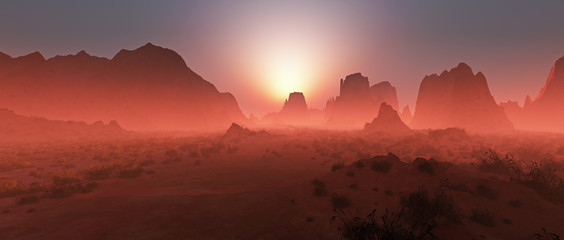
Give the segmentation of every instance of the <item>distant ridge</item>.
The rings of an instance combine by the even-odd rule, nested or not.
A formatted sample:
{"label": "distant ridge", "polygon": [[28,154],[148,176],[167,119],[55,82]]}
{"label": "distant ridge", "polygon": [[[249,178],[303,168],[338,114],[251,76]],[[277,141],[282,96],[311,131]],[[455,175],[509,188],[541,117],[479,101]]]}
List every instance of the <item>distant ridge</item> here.
{"label": "distant ridge", "polygon": [[134,50],[121,50],[111,59],[92,56],[85,51],[81,51],[74,55],[58,56],[46,60],[39,52],[16,58],[0,53],[0,107],[12,109],[25,115],[42,116],[50,119],[83,121],[88,122],[118,120],[126,129],[151,131],[158,130],[200,130],[223,129],[233,122],[247,122],[235,99],[230,93],[221,93],[213,85],[191,70],[186,64],[182,57],[172,50],[148,43]]}

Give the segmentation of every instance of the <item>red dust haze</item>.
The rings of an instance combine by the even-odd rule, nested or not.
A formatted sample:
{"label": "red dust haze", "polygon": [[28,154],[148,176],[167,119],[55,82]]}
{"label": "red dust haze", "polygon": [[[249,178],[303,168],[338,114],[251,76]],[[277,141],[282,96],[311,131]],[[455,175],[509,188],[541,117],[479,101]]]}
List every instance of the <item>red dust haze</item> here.
{"label": "red dust haze", "polygon": [[404,1],[241,1],[164,2],[160,1],[99,1],[86,3],[62,0],[46,2],[16,1],[0,2],[0,170],[0,239],[226,239],[560,239],[564,231],[564,69],[562,3],[521,1],[504,2]]}

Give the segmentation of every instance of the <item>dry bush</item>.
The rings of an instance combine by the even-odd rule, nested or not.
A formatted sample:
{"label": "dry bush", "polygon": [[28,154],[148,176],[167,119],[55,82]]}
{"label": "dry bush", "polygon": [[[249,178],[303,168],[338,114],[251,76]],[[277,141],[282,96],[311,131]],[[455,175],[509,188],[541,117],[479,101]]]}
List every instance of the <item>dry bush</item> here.
{"label": "dry bush", "polygon": [[455,206],[454,201],[451,196],[444,191],[444,187],[440,186],[431,197],[426,188],[420,187],[415,191],[411,192],[402,193],[400,197],[400,203],[403,208],[406,215],[413,225],[423,223],[430,224],[434,224],[436,217],[443,217],[454,223],[460,223],[462,216],[459,209]]}
{"label": "dry bush", "polygon": [[434,226],[423,223],[419,224],[410,224],[406,222],[407,218],[402,210],[395,212],[386,211],[382,216],[378,217],[376,215],[376,210],[374,210],[365,217],[352,216],[344,211],[335,209],[334,211],[338,214],[333,216],[330,223],[337,223],[337,228],[341,235],[344,239],[353,240],[430,240],[435,238],[432,232],[434,227]]}
{"label": "dry bush", "polygon": [[434,175],[439,167],[439,163],[433,158],[431,158],[428,160],[424,158],[416,158],[413,162],[414,165],[416,166],[418,171],[423,173],[427,173],[433,175]]}
{"label": "dry bush", "polygon": [[486,227],[494,227],[496,224],[495,219],[492,212],[490,210],[486,209],[481,209],[475,208],[471,210],[473,214],[468,218],[472,221]]}
{"label": "dry bush", "polygon": [[15,180],[7,180],[0,184],[0,197],[11,197],[27,193],[29,192],[28,187]]}
{"label": "dry bush", "polygon": [[372,170],[381,173],[388,173],[391,168],[393,164],[393,162],[389,159],[391,158],[390,154],[394,156],[396,156],[390,153],[388,156],[376,156],[372,158],[372,162],[371,167]]}
{"label": "dry bush", "polygon": [[92,166],[87,170],[86,174],[86,178],[92,180],[101,180],[106,179],[111,177],[114,172],[114,164],[104,164],[100,165],[96,165]]}
{"label": "dry bush", "polygon": [[81,180],[80,180],[73,171],[63,170],[58,172],[52,177],[53,181],[51,187],[50,185],[47,191],[47,197],[54,198],[62,198],[67,197],[73,194],[82,190]]}
{"label": "dry bush", "polygon": [[31,167],[34,165],[28,160],[17,159],[13,159],[11,160],[10,160],[0,163],[0,172],[11,171],[16,169],[27,168]]}
{"label": "dry bush", "polygon": [[323,197],[328,195],[328,193],[326,189],[326,184],[323,182],[317,179],[314,179],[312,183],[313,183],[314,187],[314,190],[313,195],[317,197]]}
{"label": "dry bush", "polygon": [[332,171],[336,171],[344,168],[344,163],[342,162],[338,162],[340,163],[336,163],[332,165],[331,170]]}
{"label": "dry bush", "polygon": [[558,234],[550,232],[547,232],[545,228],[543,227],[541,232],[533,234],[529,239],[532,240],[560,240],[560,236]]}
{"label": "dry bush", "polygon": [[338,193],[333,193],[330,200],[332,204],[333,208],[338,209],[342,209],[346,208],[351,205],[351,203],[348,197],[344,195],[336,194]]}

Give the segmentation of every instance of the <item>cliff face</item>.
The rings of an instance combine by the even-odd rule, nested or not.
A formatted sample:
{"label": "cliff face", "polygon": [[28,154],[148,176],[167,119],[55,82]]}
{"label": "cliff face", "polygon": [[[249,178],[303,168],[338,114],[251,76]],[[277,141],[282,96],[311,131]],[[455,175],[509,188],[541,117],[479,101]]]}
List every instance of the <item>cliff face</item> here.
{"label": "cliff face", "polygon": [[59,56],[46,60],[38,53],[16,58],[12,58],[4,54],[0,54],[0,107],[5,107],[26,115],[41,116],[51,119],[84,121],[88,122],[117,120],[125,129],[140,130],[192,130],[223,129],[233,122],[241,122],[246,120],[240,110],[234,97],[228,93],[221,93],[211,84],[187,67],[183,59],[175,51],[149,44],[133,50],[122,50],[111,59],[95,57],[83,51],[75,55]]}
{"label": "cliff face", "polygon": [[529,130],[542,131],[564,131],[564,110],[564,56],[555,62],[543,87],[533,101],[528,95],[522,108],[514,106],[517,104],[507,104],[503,105],[510,117],[515,123],[517,128]]}
{"label": "cliff face", "polygon": [[368,78],[363,76],[359,73],[355,73],[347,76],[344,80],[341,78],[340,87],[340,95],[327,101],[325,112],[325,116],[329,124],[353,127],[360,127],[377,116],[380,105],[385,102],[392,105],[397,110],[398,104],[396,89],[388,82],[383,82],[370,86]]}
{"label": "cliff face", "polygon": [[479,132],[494,132],[507,131],[512,129],[513,125],[508,119],[502,108],[497,105],[489,90],[485,76],[480,72],[474,74],[469,66],[461,62],[458,66],[449,71],[445,71],[439,75],[433,74],[424,78],[421,83],[417,100],[416,107],[412,122],[409,124],[414,128],[446,128],[453,127],[464,128],[470,131]]}

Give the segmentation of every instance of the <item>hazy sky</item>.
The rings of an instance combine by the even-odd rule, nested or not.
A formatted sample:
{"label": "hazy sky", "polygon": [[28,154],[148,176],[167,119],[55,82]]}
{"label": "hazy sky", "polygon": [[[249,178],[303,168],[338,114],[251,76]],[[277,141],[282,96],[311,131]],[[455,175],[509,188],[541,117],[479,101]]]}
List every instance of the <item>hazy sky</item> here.
{"label": "hazy sky", "polygon": [[389,81],[397,88],[401,107],[408,103],[413,111],[420,82],[425,75],[442,72],[455,66],[460,62],[466,62],[476,71],[484,72],[496,101],[517,100],[522,103],[528,93],[535,96],[543,85],[555,60],[564,55],[564,1],[486,0],[462,1],[444,0],[380,1],[326,0],[246,1],[224,0],[183,1],[113,0],[84,1],[68,0],[33,1],[21,0],[1,0],[0,5],[0,51],[17,57],[38,50],[46,57],[76,53],[83,49],[91,54],[111,58],[121,49],[134,49],[148,42],[175,50],[185,59],[189,67],[214,84],[219,90],[233,93],[245,114],[255,113],[259,115],[281,109],[283,101],[290,91],[304,91],[310,107],[323,108],[327,99],[338,94],[339,79],[356,72],[362,72],[374,84],[381,81]]}

